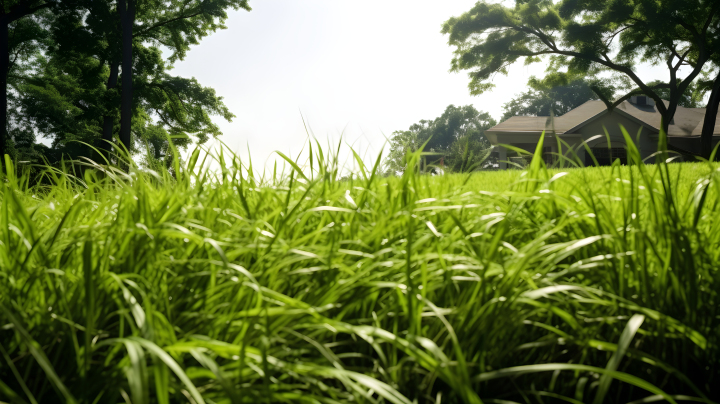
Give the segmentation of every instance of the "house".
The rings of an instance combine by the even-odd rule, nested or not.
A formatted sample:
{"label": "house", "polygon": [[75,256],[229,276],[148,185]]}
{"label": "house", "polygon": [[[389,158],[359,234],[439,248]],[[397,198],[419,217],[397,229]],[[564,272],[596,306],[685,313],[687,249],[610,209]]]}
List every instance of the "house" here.
{"label": "house", "polygon": [[[592,159],[586,153],[582,144],[585,140],[600,165],[608,165],[618,158],[626,164],[626,148],[620,125],[624,127],[635,141],[643,159],[657,151],[657,143],[661,126],[661,116],[650,97],[642,96],[633,96],[609,112],[603,101],[589,101],[561,116],[554,117],[515,116],[487,130],[484,134],[495,148],[494,155],[500,162],[500,169],[508,168],[507,161],[514,162],[522,159],[517,152],[497,145],[507,144],[534,153],[540,134],[545,133],[543,153],[547,163],[552,163],[558,156],[558,142],[556,137],[561,139],[575,150],[585,165],[593,165]],[[678,106],[677,111],[668,129],[668,148],[687,156],[700,154],[700,139],[705,113],[705,108],[686,108]],[[720,113],[714,129],[713,148],[720,140]],[[562,154],[567,155],[566,147],[562,145]],[[605,134],[606,129],[609,136],[610,145]]]}

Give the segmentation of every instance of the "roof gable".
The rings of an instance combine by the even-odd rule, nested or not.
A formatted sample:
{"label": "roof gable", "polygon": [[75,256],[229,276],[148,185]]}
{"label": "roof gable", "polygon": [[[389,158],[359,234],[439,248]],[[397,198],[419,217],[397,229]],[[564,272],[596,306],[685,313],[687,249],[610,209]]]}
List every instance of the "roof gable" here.
{"label": "roof gable", "polygon": [[[605,108],[600,112],[586,120],[571,128],[567,129],[564,133],[573,133],[579,130],[583,127],[595,121],[604,117],[612,118],[612,114],[617,114],[634,122],[648,129],[652,132],[659,132],[659,129],[654,125],[648,121],[647,117],[641,116],[639,117],[635,114],[631,113],[625,108],[620,108],[624,103],[611,111],[610,111]],[[602,103],[604,107],[606,106],[600,101],[595,101]]]}

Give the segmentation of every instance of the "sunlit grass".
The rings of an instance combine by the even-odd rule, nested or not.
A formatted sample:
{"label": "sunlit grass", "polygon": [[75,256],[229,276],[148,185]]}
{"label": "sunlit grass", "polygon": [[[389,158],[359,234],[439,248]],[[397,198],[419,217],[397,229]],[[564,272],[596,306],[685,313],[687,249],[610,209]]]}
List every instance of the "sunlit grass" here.
{"label": "sunlit grass", "polygon": [[132,168],[129,174],[96,166],[76,175],[48,169],[42,185],[29,188],[27,178],[10,173],[2,186],[0,218],[0,402],[166,403],[173,402],[237,403],[242,402],[364,403],[599,402],[718,400],[718,376],[720,215],[717,165],[705,163],[547,170],[538,157],[527,171],[486,172],[440,176],[420,175],[409,169],[402,177],[382,178],[377,164],[342,182],[336,155],[315,147],[306,167],[258,179],[249,166],[226,152],[215,157],[224,171],[214,173],[194,153],[184,167],[175,166],[176,177]]}

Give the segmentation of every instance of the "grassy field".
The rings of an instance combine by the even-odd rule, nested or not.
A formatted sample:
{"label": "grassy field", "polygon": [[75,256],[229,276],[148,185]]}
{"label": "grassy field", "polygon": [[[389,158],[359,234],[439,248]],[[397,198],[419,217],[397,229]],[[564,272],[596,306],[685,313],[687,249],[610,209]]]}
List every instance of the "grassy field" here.
{"label": "grassy field", "polygon": [[260,179],[236,158],[217,157],[224,171],[212,174],[195,153],[183,167],[175,166],[176,177],[134,169],[128,174],[99,167],[76,175],[47,170],[43,186],[28,187],[27,178],[10,173],[0,192],[0,401],[16,403],[84,402],[89,403],[560,403],[720,401],[719,337],[720,174],[717,165],[705,163],[547,170],[537,158],[528,170],[435,176],[406,172],[402,177],[384,178],[366,166],[356,178],[341,181],[337,159],[316,149],[307,169]]}

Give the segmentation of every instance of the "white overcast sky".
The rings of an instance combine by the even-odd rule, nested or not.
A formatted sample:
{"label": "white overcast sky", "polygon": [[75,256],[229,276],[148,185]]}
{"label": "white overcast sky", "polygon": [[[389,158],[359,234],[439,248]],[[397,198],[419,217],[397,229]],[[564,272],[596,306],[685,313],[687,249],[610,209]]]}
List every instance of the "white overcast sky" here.
{"label": "white overcast sky", "polygon": [[499,75],[494,78],[495,90],[480,96],[469,96],[467,73],[449,73],[452,49],[440,32],[443,21],[469,10],[476,0],[251,0],[252,11],[230,12],[226,30],[216,32],[191,50],[185,60],[177,63],[171,74],[197,78],[202,85],[213,87],[237,117],[230,123],[216,118],[223,132],[222,141],[242,156],[247,156],[246,144],[254,160],[260,166],[277,150],[296,157],[307,140],[301,113],[314,134],[323,144],[329,139],[337,141],[340,136],[369,158],[375,157],[393,131],[406,129],[416,121],[438,117],[449,104],[462,105],[472,104],[479,110],[488,112],[497,120],[502,114],[502,105],[524,90],[529,76],[543,74],[543,64],[513,66],[508,76]]}

